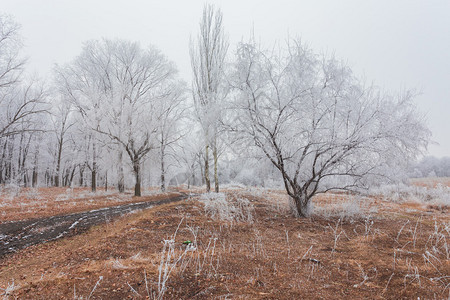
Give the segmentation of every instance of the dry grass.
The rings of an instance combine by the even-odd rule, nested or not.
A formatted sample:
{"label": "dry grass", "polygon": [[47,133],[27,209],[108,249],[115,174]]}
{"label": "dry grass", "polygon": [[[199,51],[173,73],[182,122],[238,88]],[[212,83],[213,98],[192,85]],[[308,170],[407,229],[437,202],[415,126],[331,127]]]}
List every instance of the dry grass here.
{"label": "dry grass", "polygon": [[[449,217],[440,211],[405,203],[392,203],[381,199],[369,198],[356,199],[344,194],[327,194],[313,199],[318,213],[307,219],[298,219],[289,215],[287,197],[281,191],[230,189],[224,193],[232,199],[247,199],[253,208],[251,222],[244,219],[222,220],[219,214],[205,214],[204,204],[196,200],[184,201],[165,205],[124,217],[102,226],[95,227],[85,234],[26,249],[0,261],[0,288],[5,289],[14,285],[8,292],[11,297],[46,299],[50,298],[65,299],[73,298],[94,299],[159,298],[158,284],[163,264],[173,268],[165,284],[165,299],[357,299],[367,298],[384,299],[445,299],[450,295]],[[351,208],[352,215],[345,214],[353,203],[357,203],[359,212]],[[173,247],[164,249],[165,241],[173,240]],[[163,260],[166,256],[168,250],[172,251],[169,259]]]}

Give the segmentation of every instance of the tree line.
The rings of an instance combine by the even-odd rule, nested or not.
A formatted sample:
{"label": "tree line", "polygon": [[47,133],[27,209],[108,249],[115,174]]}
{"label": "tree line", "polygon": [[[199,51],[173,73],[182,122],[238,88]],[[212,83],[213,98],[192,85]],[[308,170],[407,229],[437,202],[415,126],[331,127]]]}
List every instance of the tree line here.
{"label": "tree line", "polygon": [[349,66],[332,56],[317,54],[298,39],[288,39],[285,44],[267,48],[250,38],[248,42],[241,42],[232,51],[224,29],[221,10],[205,4],[197,35],[191,38],[189,48],[192,70],[192,83],[187,83],[178,76],[175,64],[154,46],[144,47],[133,41],[102,39],[85,42],[79,55],[66,64],[55,66],[51,83],[47,85],[25,75],[26,60],[20,56],[22,44],[18,25],[8,16],[0,16],[0,184],[14,184],[22,186],[90,186],[94,193],[98,186],[113,186],[122,192],[133,183],[135,196],[142,195],[142,185],[159,185],[164,192],[168,184],[204,185],[208,193],[214,181],[214,192],[219,192],[219,183],[233,181],[258,185],[281,182],[292,201],[293,212],[299,216],[308,216],[312,196],[330,190],[357,190],[377,182],[397,179],[426,147],[430,134],[414,104],[415,92],[387,93],[373,85],[368,85],[354,74]]}

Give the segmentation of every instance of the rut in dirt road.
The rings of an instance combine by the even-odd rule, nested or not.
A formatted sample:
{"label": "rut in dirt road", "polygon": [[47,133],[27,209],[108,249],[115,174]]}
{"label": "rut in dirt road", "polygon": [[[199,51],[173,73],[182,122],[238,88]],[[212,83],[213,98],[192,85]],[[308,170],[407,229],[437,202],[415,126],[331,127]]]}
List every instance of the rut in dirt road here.
{"label": "rut in dirt road", "polygon": [[58,239],[63,237],[76,235],[86,231],[93,226],[107,222],[115,218],[137,210],[144,209],[163,204],[179,201],[189,197],[183,193],[177,196],[157,201],[142,202],[103,208],[94,210],[66,215],[48,217],[22,221],[8,222],[0,225],[0,258],[8,254],[30,246]]}

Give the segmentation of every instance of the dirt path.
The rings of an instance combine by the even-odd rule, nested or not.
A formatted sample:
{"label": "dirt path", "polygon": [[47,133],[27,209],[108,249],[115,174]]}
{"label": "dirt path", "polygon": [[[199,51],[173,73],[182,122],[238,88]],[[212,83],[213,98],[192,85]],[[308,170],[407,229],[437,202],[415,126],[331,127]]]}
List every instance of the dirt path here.
{"label": "dirt path", "polygon": [[43,243],[64,237],[71,236],[84,232],[94,225],[105,223],[115,218],[136,210],[144,209],[163,204],[179,201],[188,197],[185,193],[181,195],[156,201],[141,202],[109,207],[83,212],[57,216],[20,221],[9,222],[0,224],[0,258],[9,253],[37,244]]}

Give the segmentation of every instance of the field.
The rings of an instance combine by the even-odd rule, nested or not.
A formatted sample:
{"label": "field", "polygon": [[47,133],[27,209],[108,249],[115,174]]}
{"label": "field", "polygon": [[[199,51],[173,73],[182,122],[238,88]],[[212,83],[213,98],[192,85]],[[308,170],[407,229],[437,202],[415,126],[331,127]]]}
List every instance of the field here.
{"label": "field", "polygon": [[[416,299],[447,299],[450,295],[450,227],[449,207],[405,198],[394,201],[385,196],[359,196],[347,194],[323,194],[314,199],[314,213],[311,218],[303,219],[294,218],[289,213],[288,199],[283,191],[229,186],[220,194],[202,195],[126,215],[102,225],[96,226],[82,234],[31,247],[3,257],[0,261],[0,294],[6,299],[253,299]],[[41,199],[19,202],[20,193],[3,201],[7,213],[2,214],[1,222],[30,217],[35,209],[41,217],[137,200],[132,197],[103,192],[97,197],[84,190],[41,189],[36,192]],[[38,204],[42,199],[47,199],[41,211]],[[156,198],[156,191],[149,191]]]}

